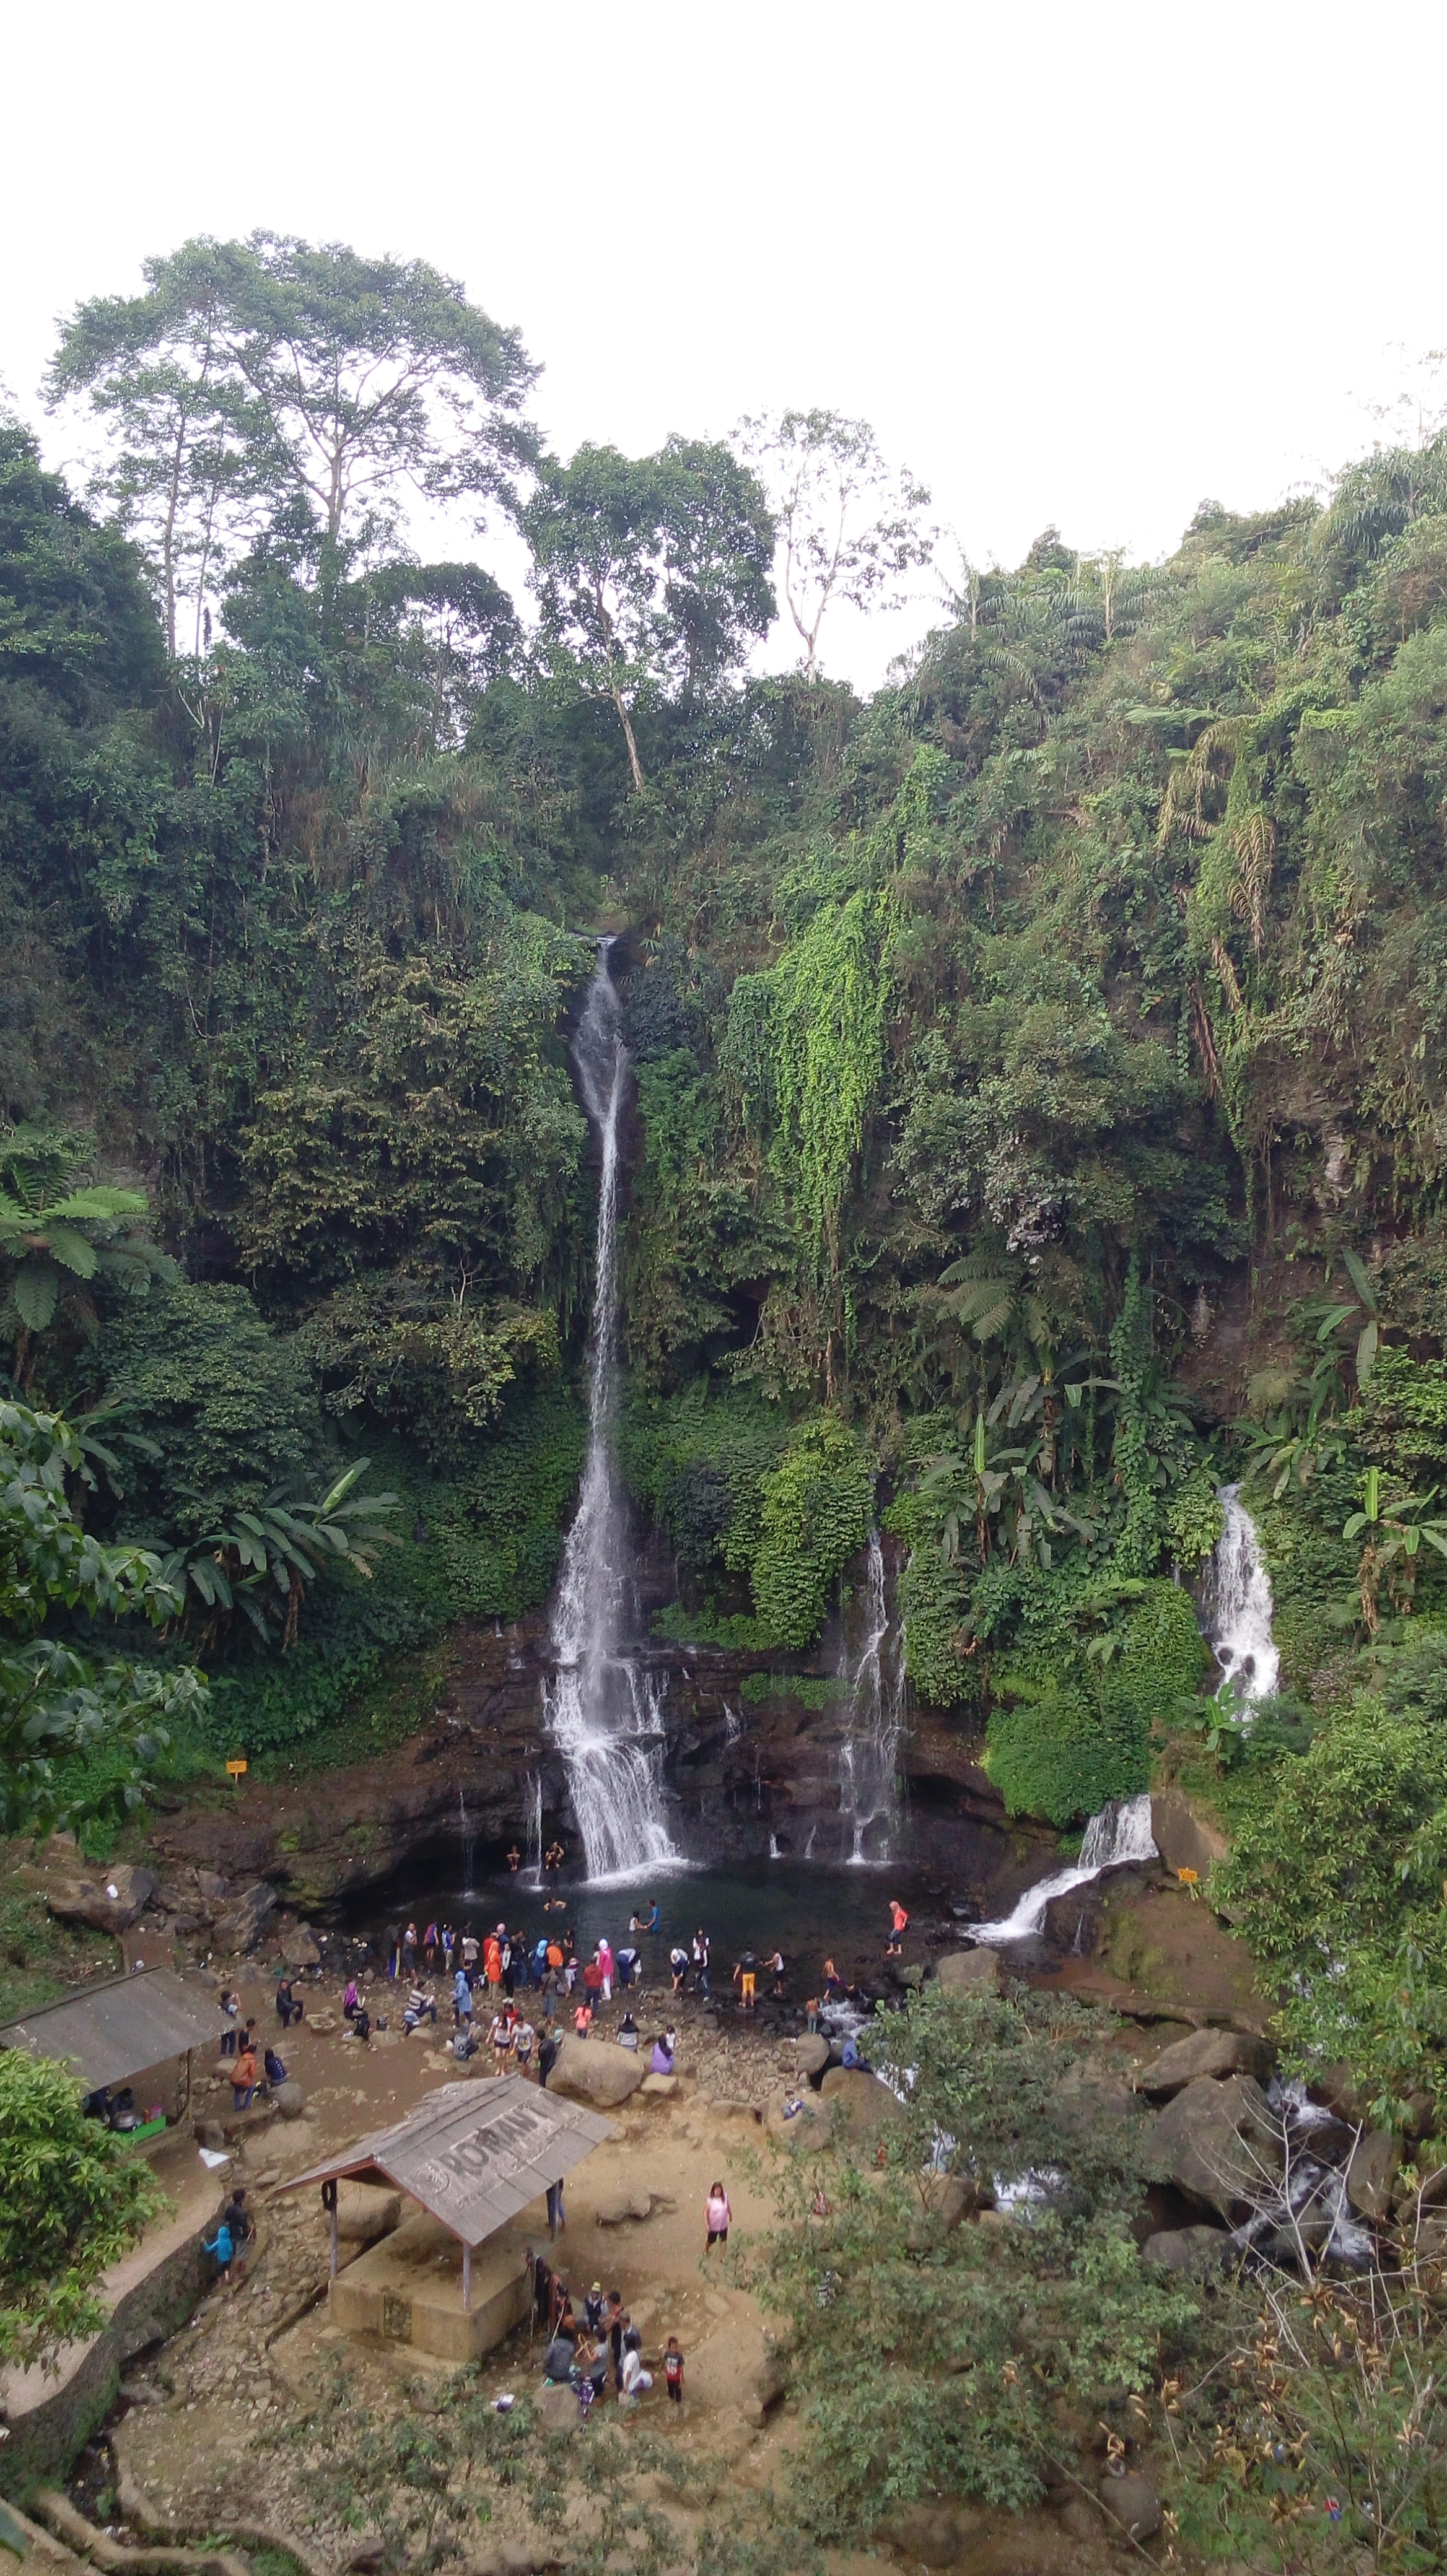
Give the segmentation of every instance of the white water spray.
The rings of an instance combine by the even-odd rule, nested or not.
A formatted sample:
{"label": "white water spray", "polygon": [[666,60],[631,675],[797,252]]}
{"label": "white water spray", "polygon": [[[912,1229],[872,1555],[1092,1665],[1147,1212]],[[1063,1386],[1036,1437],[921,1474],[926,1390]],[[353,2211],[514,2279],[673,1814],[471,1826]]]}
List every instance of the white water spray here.
{"label": "white water spray", "polygon": [[1276,1694],[1281,1658],[1272,1636],[1273,1600],[1269,1575],[1261,1555],[1255,1526],[1240,1500],[1240,1486],[1232,1485],[1220,1489],[1225,1521],[1222,1534],[1206,1570],[1200,1589],[1200,1624],[1223,1675],[1217,1695],[1250,1705]]}
{"label": "white water spray", "polygon": [[889,1861],[897,1806],[897,1754],[903,1723],[904,1677],[898,1639],[891,1626],[887,1602],[883,1550],[878,1529],[870,1531],[864,1604],[864,1633],[857,1657],[851,1662],[846,1643],[839,1670],[848,1690],[847,1730],[841,1750],[841,1813],[850,1829],[851,1845],[846,1857],[851,1866],[877,1865]]}
{"label": "white water spray", "polygon": [[1050,1902],[1095,1879],[1104,1869],[1158,1857],[1152,1831],[1150,1794],[1145,1791],[1127,1800],[1109,1802],[1088,1822],[1077,1863],[1038,1882],[1021,1896],[1009,1917],[969,1927],[972,1942],[989,1946],[1034,1936],[1041,1930]]}
{"label": "white water spray", "polygon": [[568,1534],[551,1625],[552,1678],[543,1685],[544,1717],[563,1757],[590,1880],[628,1877],[680,1862],[664,1814],[662,1718],[656,1686],[621,1649],[627,1584],[627,1516],[615,1480],[613,1441],[619,1382],[617,1350],[619,1127],[629,1065],[605,939],[599,941],[597,968],[573,1048],[585,1107],[600,1139],[601,1167],[591,1339],[588,1362],[589,1433],[578,1511]]}

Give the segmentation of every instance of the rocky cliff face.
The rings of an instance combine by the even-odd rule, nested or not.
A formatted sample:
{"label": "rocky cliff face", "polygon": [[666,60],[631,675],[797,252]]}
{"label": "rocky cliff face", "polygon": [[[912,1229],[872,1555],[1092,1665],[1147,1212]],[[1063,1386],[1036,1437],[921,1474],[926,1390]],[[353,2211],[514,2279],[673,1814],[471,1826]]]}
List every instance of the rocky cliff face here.
{"label": "rocky cliff face", "polygon": [[[265,1877],[296,1907],[323,1913],[415,1862],[460,1852],[465,1820],[479,1868],[499,1865],[509,1843],[525,1845],[541,1796],[544,1836],[577,1842],[563,1765],[543,1726],[540,1686],[547,1624],[541,1615],[505,1629],[465,1625],[454,1634],[450,1685],[430,1727],[373,1762],[323,1775],[257,1782],[152,1820],[151,1857],[163,1878],[202,1866],[236,1879]],[[653,1644],[642,1651],[664,1688],[665,1768],[681,1841],[692,1857],[713,1863],[779,1852],[824,1861],[846,1858],[850,1838],[839,1808],[844,1711],[834,1699],[816,1707],[791,1693],[790,1683],[822,1680],[822,1663],[795,1672],[763,1699],[745,1696],[745,1684],[766,1660],[712,1648]],[[899,1747],[905,1800],[895,1851],[903,1864],[940,1874],[954,1893],[986,1897],[1038,1873],[1040,1834],[1007,1831],[1001,1803],[966,1738],[924,1712]]]}

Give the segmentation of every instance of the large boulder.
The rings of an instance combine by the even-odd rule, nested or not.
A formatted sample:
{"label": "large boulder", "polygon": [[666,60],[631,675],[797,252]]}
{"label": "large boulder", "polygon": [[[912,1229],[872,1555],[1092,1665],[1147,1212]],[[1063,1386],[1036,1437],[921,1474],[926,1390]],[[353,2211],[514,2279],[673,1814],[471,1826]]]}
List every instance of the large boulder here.
{"label": "large boulder", "polygon": [[805,2079],[821,2074],[830,2062],[830,2042],[823,2034],[815,2032],[801,2035],[795,2043],[795,2062],[797,2073]]}
{"label": "large boulder", "polygon": [[337,2220],[338,2236],[341,2241],[362,2246],[369,2245],[395,2230],[401,2224],[403,2196],[400,2190],[343,2180],[338,2186]]}
{"label": "large boulder", "polygon": [[1238,2072],[1263,2082],[1273,2070],[1276,2052],[1268,2042],[1233,2030],[1206,2028],[1191,2032],[1168,2046],[1136,2074],[1136,2089],[1155,2099],[1166,2100],[1199,2078],[1223,2079]]}
{"label": "large boulder", "polygon": [[792,2149],[803,2145],[813,2150],[827,2143],[830,2115],[821,2097],[806,2085],[801,2091],[774,2093],[765,2108],[765,2125],[771,2137]]}
{"label": "large boulder", "polygon": [[935,1971],[936,1982],[947,1991],[999,1992],[1001,1969],[999,1953],[985,1946],[976,1946],[960,1951],[947,1954],[938,1961]]}
{"label": "large boulder", "polygon": [[132,1927],[159,1885],[153,1872],[143,1868],[117,1864],[88,1876],[78,1877],[47,1893],[48,1910],[59,1920],[82,1923],[103,1932],[120,1933]]}
{"label": "large boulder", "polygon": [[561,2042],[558,2058],[549,2077],[549,2088],[561,2095],[598,2108],[611,2109],[628,2101],[639,2089],[648,2070],[640,2055],[605,2043],[569,2037]]}
{"label": "large boulder", "polygon": [[926,2253],[938,2245],[980,2206],[980,2185],[964,2176],[949,2174],[921,2174],[913,2187],[919,2204],[911,2213],[906,2234],[910,2252]]}
{"label": "large boulder", "polygon": [[833,2116],[853,2137],[870,2137],[903,2116],[900,2103],[886,2085],[872,2074],[862,2069],[831,2068],[825,2073],[820,2091]]}
{"label": "large boulder", "polygon": [[1139,2544],[1154,2537],[1161,2528],[1162,2508],[1155,2490],[1138,2471],[1124,2469],[1102,2476],[1098,2488],[1099,2497],[1107,2513]]}
{"label": "large boulder", "polygon": [[1147,2238],[1141,2250],[1141,2263],[1148,2268],[1194,2274],[1217,2268],[1229,2257],[1233,2240],[1226,2231],[1204,2224],[1174,2230],[1159,2230]]}
{"label": "large boulder", "polygon": [[680,2080],[677,2074],[664,2074],[651,2071],[645,2075],[639,2088],[640,2097],[671,2099],[680,2092]]}
{"label": "large boulder", "polygon": [[1151,1834],[1162,1860],[1173,1873],[1188,1868],[1203,1882],[1217,1862],[1225,1857],[1229,1847],[1220,1829],[1197,1813],[1183,1791],[1174,1786],[1152,1794],[1151,1809]]}
{"label": "large boulder", "polygon": [[306,2099],[302,2086],[293,2079],[287,2079],[274,2089],[274,2098],[281,2116],[288,2120],[297,2120],[304,2116],[306,2109]]}
{"label": "large boulder", "polygon": [[1402,2141],[1395,2133],[1379,2129],[1367,2131],[1358,2141],[1347,2168],[1346,2190],[1349,2203],[1358,2213],[1376,2225],[1384,2224],[1391,2212],[1393,2188],[1402,2159]]}
{"label": "large boulder", "polygon": [[1187,2198],[1232,2224],[1275,2194],[1283,2153],[1282,2133],[1258,2084],[1249,2075],[1235,2074],[1221,2080],[1201,2076],[1185,2086],[1158,2116],[1151,2136],[1151,2161],[1157,2179],[1171,2182]]}
{"label": "large boulder", "polygon": [[217,1946],[224,1951],[246,1953],[256,1946],[263,1922],[277,1903],[276,1891],[266,1881],[257,1881],[241,1891],[216,1918],[215,1933]]}

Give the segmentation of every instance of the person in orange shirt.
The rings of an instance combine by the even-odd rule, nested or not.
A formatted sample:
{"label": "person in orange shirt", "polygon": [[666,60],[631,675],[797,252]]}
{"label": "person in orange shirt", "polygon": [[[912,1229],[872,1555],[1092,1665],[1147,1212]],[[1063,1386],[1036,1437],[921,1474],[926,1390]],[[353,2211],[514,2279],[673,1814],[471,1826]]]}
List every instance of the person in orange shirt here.
{"label": "person in orange shirt", "polygon": [[500,1941],[494,1933],[487,1936],[484,1948],[484,1969],[492,2000],[495,2004],[501,1999],[503,1984],[503,1973]]}
{"label": "person in orange shirt", "polygon": [[902,1936],[909,1920],[908,1912],[896,1897],[890,1901],[891,1932],[886,1951],[886,1957],[898,1957],[901,1953]]}
{"label": "person in orange shirt", "polygon": [[253,2048],[247,2043],[242,2049],[238,2057],[233,2078],[234,2109],[239,2112],[250,2108],[258,2078],[257,2059]]}

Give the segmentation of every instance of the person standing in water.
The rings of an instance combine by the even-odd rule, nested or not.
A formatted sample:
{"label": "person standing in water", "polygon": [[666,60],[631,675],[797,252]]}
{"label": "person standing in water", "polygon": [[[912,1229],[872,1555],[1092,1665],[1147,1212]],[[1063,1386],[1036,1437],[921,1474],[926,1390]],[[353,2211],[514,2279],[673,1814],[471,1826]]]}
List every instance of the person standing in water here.
{"label": "person standing in water", "polygon": [[897,1897],[890,1900],[891,1930],[885,1957],[899,1957],[901,1953],[902,1937],[909,1920],[908,1912]]}

